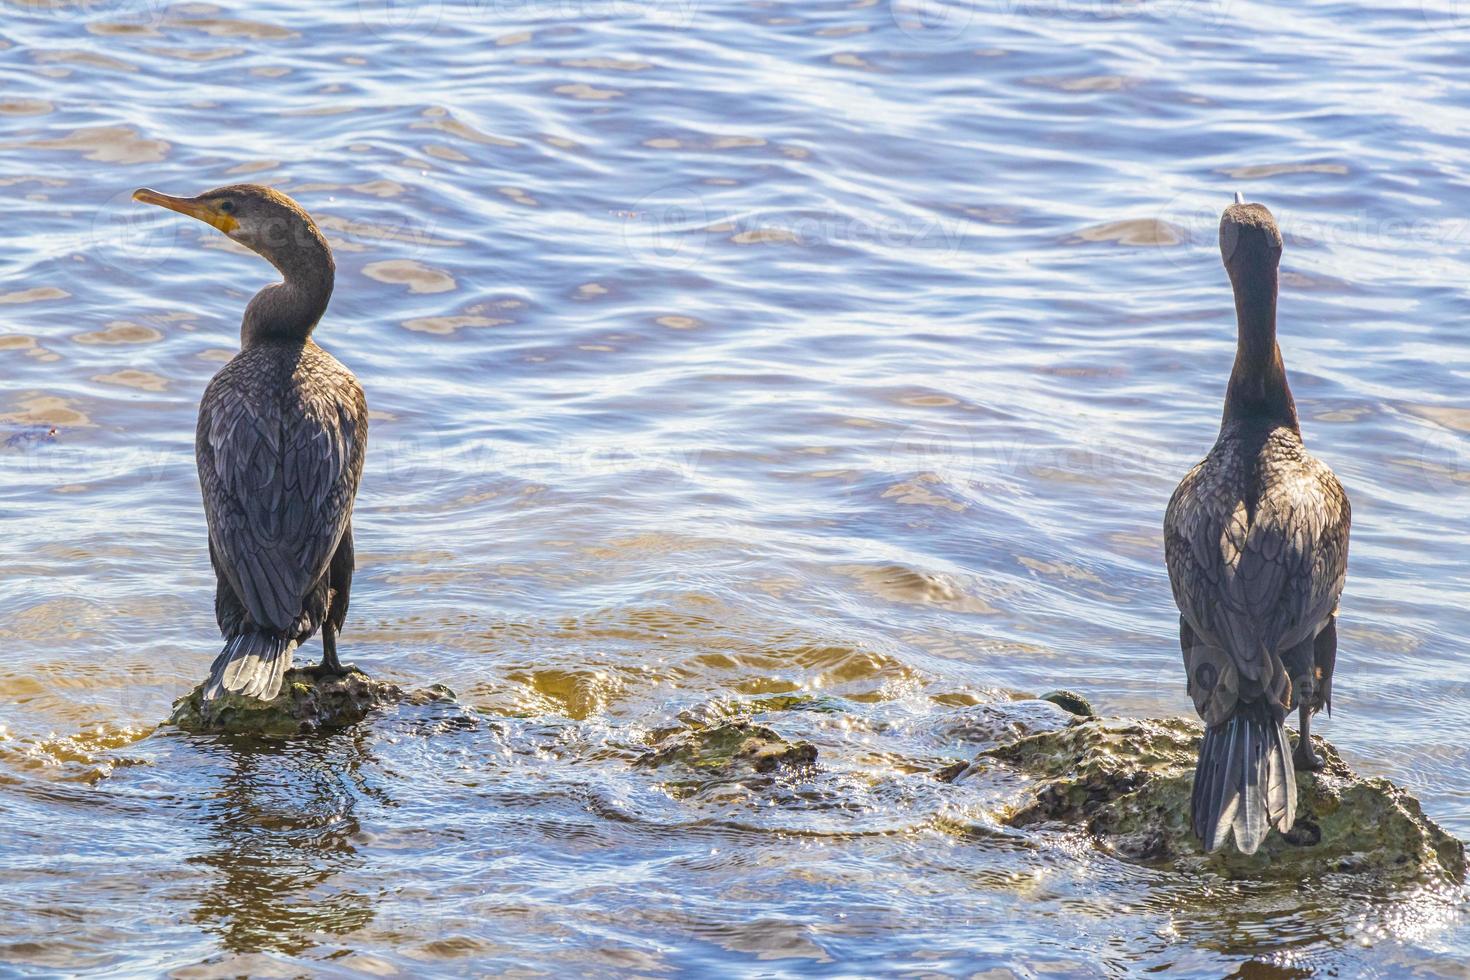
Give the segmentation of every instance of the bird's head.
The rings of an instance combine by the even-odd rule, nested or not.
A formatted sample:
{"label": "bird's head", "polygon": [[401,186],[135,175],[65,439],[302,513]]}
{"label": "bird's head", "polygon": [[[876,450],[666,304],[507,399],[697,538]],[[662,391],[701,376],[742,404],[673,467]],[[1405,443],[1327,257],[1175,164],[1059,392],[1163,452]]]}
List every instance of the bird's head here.
{"label": "bird's head", "polygon": [[1227,208],[1222,215],[1219,233],[1219,242],[1223,262],[1232,279],[1240,275],[1248,276],[1274,272],[1279,264],[1283,241],[1275,219],[1267,208],[1260,204],[1243,202],[1237,194],[1237,203]]}
{"label": "bird's head", "polygon": [[176,197],[145,188],[133,192],[134,200],[167,208],[203,221],[237,242],[254,251],[288,274],[305,259],[318,259],[321,253],[331,254],[323,237],[306,211],[288,196],[271,188],[255,184],[235,184],[212,189],[194,197]]}
{"label": "bird's head", "polygon": [[242,347],[260,340],[284,338],[299,340],[308,337],[325,311],[333,289],[335,268],[329,245],[305,210],[283,193],[261,185],[239,184],[220,187],[189,198],[175,197],[144,188],[134,192],[134,200],[156,205],[199,219],[270,261],[282,273],[283,281],[261,289],[247,306],[241,326]]}

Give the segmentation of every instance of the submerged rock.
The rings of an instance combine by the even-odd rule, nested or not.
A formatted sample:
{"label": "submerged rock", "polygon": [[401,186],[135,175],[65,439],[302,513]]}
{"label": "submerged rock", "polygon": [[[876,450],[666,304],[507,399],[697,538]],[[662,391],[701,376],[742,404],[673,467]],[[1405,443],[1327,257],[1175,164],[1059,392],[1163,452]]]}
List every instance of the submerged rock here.
{"label": "submerged rock", "polygon": [[1041,695],[1040,700],[1050,702],[1065,710],[1073,715],[1081,717],[1095,717],[1095,712],[1090,702],[1083,696],[1072,691],[1063,689],[1051,691]]}
{"label": "submerged rock", "polygon": [[968,706],[943,714],[928,729],[943,742],[960,743],[975,751],[1011,742],[1036,733],[1065,727],[1075,720],[1073,714],[1053,703],[1039,698],[1024,698],[1011,701],[989,702]]}
{"label": "submerged rock", "polygon": [[637,765],[647,767],[682,765],[702,770],[737,771],[745,769],[764,774],[785,767],[800,767],[816,763],[817,749],[807,742],[790,743],[772,729],[747,721],[734,721],[711,727],[677,732],[665,738],[651,750],[636,760]]}
{"label": "submerged rock", "polygon": [[[226,734],[293,735],[324,729],[345,727],[363,720],[372,709],[409,699],[409,695],[397,685],[375,680],[354,669],[343,675],[322,677],[311,668],[290,670],[286,673],[280,694],[274,699],[266,701],[229,694],[207,703],[202,698],[204,683],[175,702],[168,723],[188,732]],[[437,687],[426,693],[429,699],[453,695],[446,689]]]}
{"label": "submerged rock", "polygon": [[1299,800],[1295,826],[1287,835],[1272,831],[1255,855],[1241,855],[1231,843],[1213,854],[1205,853],[1190,831],[1189,818],[1193,773],[1202,727],[1186,720],[1088,719],[1053,731],[1039,732],[982,752],[960,779],[1006,770],[1027,777],[1021,800],[1002,819],[1017,829],[1053,824],[1085,829],[1100,846],[1121,858],[1193,872],[1208,871],[1232,878],[1297,879],[1338,871],[1376,877],[1465,880],[1465,846],[1426,817],[1416,799],[1387,780],[1357,777],[1330,745],[1317,738],[1313,742],[1326,765],[1317,773],[1297,773]]}

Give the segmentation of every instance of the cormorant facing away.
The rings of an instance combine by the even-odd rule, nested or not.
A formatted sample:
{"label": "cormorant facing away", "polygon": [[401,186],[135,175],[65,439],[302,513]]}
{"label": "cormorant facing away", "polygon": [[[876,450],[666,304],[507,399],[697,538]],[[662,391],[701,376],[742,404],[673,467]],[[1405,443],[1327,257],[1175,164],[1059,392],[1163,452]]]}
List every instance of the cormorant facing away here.
{"label": "cormorant facing away", "polygon": [[[1295,768],[1316,769],[1322,764],[1310,744],[1310,716],[1329,703],[1336,648],[1335,616],[1345,580],[1350,520],[1350,502],[1333,472],[1305,450],[1276,335],[1276,307],[1282,238],[1270,211],[1258,204],[1246,204],[1237,194],[1237,203],[1223,212],[1219,247],[1234,290],[1239,339],[1218,438],[1207,457],[1187,474],[1169,501],[1164,523],[1166,560],[1180,619],[1180,639],[1191,697],[1206,726],[1192,789],[1192,828],[1208,851],[1220,848],[1233,832],[1239,851],[1254,854],[1272,825],[1284,832],[1293,826],[1296,807]],[[1293,756],[1283,720],[1293,706],[1300,710],[1299,739]]]}
{"label": "cormorant facing away", "polygon": [[334,261],[325,239],[307,213],[288,196],[261,185],[244,184],[221,187],[192,198],[178,198],[141,188],[133,197],[201,220],[270,261],[284,279],[259,291],[246,307],[241,327],[241,350],[212,378],[201,400],[196,433],[196,457],[209,531],[210,556],[217,576],[216,616],[226,644],[214,663],[203,697],[208,701],[229,692],[266,700],[276,698],[296,647],[322,629],[324,672],[342,673],[335,642],[346,615],[354,563],[351,517],[364,460],[368,422],[364,393],[352,373],[310,339],[334,289]]}

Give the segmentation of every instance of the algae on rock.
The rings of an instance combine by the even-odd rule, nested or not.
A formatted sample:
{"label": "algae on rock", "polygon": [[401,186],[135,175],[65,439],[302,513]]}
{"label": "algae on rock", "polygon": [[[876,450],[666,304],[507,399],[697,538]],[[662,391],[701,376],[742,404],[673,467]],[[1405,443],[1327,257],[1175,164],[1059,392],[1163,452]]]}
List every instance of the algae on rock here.
{"label": "algae on rock", "polygon": [[[394,684],[377,681],[354,668],[342,675],[320,675],[317,668],[291,669],[286,673],[280,694],[269,702],[230,693],[207,703],[202,698],[204,683],[175,702],[168,723],[191,733],[272,735],[277,736],[301,734],[321,729],[346,727],[362,720],[375,708],[405,700],[405,691]],[[428,693],[431,699],[448,693],[446,689],[434,688]]]}
{"label": "algae on rock", "polygon": [[1096,717],[1096,712],[1088,699],[1078,693],[1064,689],[1060,689],[1047,692],[1039,696],[1040,700],[1052,703],[1072,714],[1079,717]]}
{"label": "algae on rock", "polygon": [[1084,828],[1105,849],[1127,860],[1170,865],[1181,871],[1210,871],[1231,878],[1296,879],[1334,872],[1357,873],[1380,878],[1413,878],[1464,881],[1465,846],[1426,817],[1417,800],[1385,779],[1365,779],[1354,774],[1329,743],[1313,740],[1326,765],[1317,773],[1297,773],[1299,800],[1295,827],[1285,835],[1273,831],[1255,855],[1241,855],[1231,844],[1212,854],[1204,852],[1189,827],[1190,798],[1201,727],[1186,720],[1080,719],[1069,726],[1024,737],[984,751],[960,778],[971,778],[996,766],[1029,777],[1022,802],[1003,819],[1015,828],[1051,823]]}
{"label": "algae on rock", "polygon": [[678,732],[666,738],[636,761],[638,766],[655,767],[676,764],[700,770],[732,771],[747,768],[759,773],[768,773],[783,767],[809,766],[817,760],[816,747],[806,742],[790,743],[770,728],[747,721],[734,721],[716,726]]}

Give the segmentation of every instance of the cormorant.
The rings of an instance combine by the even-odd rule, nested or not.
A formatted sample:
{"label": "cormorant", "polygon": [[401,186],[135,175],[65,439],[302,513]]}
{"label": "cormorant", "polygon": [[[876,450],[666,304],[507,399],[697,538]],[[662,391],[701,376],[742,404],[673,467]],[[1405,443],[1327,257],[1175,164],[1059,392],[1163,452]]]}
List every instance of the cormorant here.
{"label": "cormorant", "polygon": [[[1164,523],[1166,560],[1180,619],[1180,640],[1191,697],[1206,726],[1192,792],[1192,829],[1209,851],[1219,849],[1232,833],[1241,853],[1254,854],[1272,825],[1284,832],[1293,826],[1296,807],[1295,769],[1314,770],[1322,765],[1310,744],[1310,716],[1328,707],[1336,652],[1336,611],[1345,580],[1350,522],[1349,500],[1331,469],[1306,452],[1275,333],[1281,235],[1269,210],[1238,197],[1222,216],[1219,235],[1222,257],[1233,287],[1238,325],[1238,345],[1218,438],[1207,457],[1187,474],[1169,501]],[[1293,756],[1283,721],[1292,706],[1300,710],[1299,739]]]}
{"label": "cormorant", "polygon": [[257,184],[218,187],[192,198],[179,198],[140,188],[132,197],[200,219],[270,261],[284,279],[257,292],[246,308],[241,327],[241,351],[212,378],[201,400],[196,433],[196,458],[209,531],[209,551],[217,579],[215,610],[226,645],[214,661],[203,698],[210,701],[229,691],[267,701],[277,696],[296,647],[322,629],[324,673],[342,673],[335,642],[346,615],[354,563],[351,517],[364,460],[368,423],[365,395],[352,373],[310,338],[325,310],[334,287],[334,261],[325,239],[305,210],[284,194]]}

